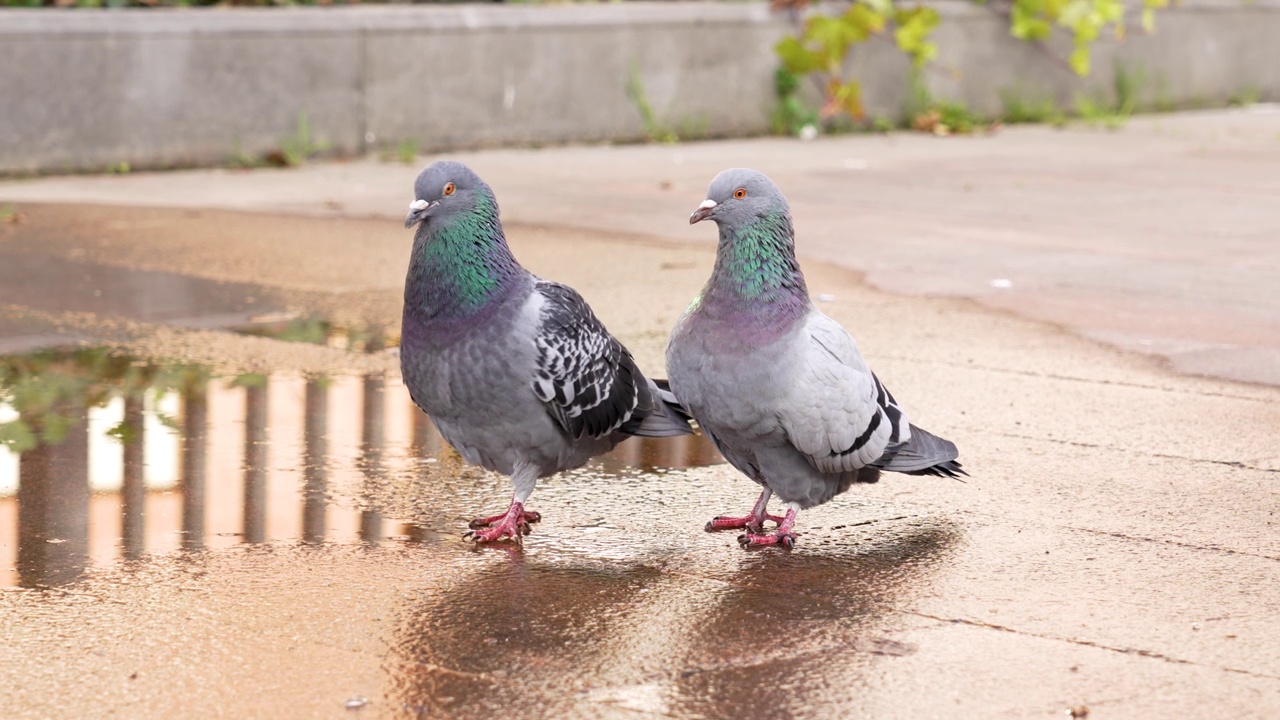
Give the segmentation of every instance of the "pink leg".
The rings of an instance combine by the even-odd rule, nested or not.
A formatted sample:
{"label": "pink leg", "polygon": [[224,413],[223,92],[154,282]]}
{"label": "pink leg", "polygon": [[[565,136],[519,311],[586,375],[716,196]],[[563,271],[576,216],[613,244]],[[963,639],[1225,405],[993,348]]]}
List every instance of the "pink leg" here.
{"label": "pink leg", "polygon": [[708,532],[724,529],[739,529],[744,528],[753,532],[760,532],[763,528],[763,524],[765,520],[781,523],[784,518],[766,513],[767,504],[773,492],[766,488],[762,492],[750,515],[740,517],[722,516],[717,516],[707,523],[704,529]]}
{"label": "pink leg", "polygon": [[478,519],[471,524],[474,529],[468,532],[464,536],[478,543],[495,541],[506,537],[512,538],[515,542],[520,543],[524,534],[528,534],[531,530],[529,523],[537,521],[541,517],[536,513],[524,511],[522,503],[513,500],[506,513],[487,520],[488,527],[476,525],[483,519]]}
{"label": "pink leg", "polygon": [[774,533],[768,534],[753,533],[749,530],[747,534],[739,536],[738,541],[744,547],[771,545],[780,545],[788,549],[792,548],[798,536],[792,531],[797,513],[796,508],[788,508],[785,516]]}

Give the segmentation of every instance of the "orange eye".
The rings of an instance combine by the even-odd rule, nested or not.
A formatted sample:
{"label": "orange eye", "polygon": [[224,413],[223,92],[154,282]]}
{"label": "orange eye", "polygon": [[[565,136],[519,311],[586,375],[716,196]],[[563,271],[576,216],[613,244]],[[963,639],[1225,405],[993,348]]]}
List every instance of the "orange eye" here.
{"label": "orange eye", "polygon": [[444,186],[443,191],[443,196],[449,196],[455,193],[455,187],[454,183],[450,182]]}
{"label": "orange eye", "polygon": [[748,192],[743,188],[738,188],[734,193],[734,197],[738,199],[746,198]]}

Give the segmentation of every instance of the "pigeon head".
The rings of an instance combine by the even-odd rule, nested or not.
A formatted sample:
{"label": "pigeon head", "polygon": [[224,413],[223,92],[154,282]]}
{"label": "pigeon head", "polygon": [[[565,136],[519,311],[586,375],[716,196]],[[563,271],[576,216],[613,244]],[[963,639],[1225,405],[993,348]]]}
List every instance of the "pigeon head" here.
{"label": "pigeon head", "polygon": [[719,302],[734,306],[749,304],[756,307],[771,306],[779,324],[794,321],[807,304],[807,290],[794,253],[794,231],[787,201],[774,183],[765,175],[755,170],[735,168],[722,171],[711,182],[706,199],[691,215],[690,224],[711,218],[718,226],[719,232],[716,265],[702,299],[711,304]]}
{"label": "pigeon head", "polygon": [[415,200],[411,203],[405,221],[405,227],[410,228],[421,223],[440,223],[450,217],[475,210],[478,204],[483,204],[496,214],[497,209],[492,190],[471,169],[461,163],[450,161],[437,161],[423,170],[415,180]]}
{"label": "pigeon head", "polygon": [[786,199],[774,183],[764,174],[754,170],[742,168],[731,168],[721,172],[712,180],[706,198],[690,216],[689,223],[693,224],[706,219],[711,219],[723,229],[742,228],[767,215],[778,212],[789,213]]}

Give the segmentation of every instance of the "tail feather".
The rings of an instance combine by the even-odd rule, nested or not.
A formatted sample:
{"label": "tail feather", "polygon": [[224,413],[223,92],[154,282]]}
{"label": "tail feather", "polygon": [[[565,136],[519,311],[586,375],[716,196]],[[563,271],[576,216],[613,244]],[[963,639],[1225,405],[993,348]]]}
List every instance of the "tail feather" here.
{"label": "tail feather", "polygon": [[877,469],[913,475],[929,475],[956,478],[968,475],[957,460],[958,450],[953,443],[911,425],[911,437],[909,441],[889,447],[880,458],[869,466]]}
{"label": "tail feather", "polygon": [[658,401],[653,409],[636,423],[634,419],[621,427],[625,433],[645,437],[670,437],[695,433],[690,424],[692,416],[671,391],[667,379],[650,380],[650,390],[654,398]]}
{"label": "tail feather", "polygon": [[668,379],[651,379],[654,388],[656,388],[659,399],[671,410],[687,421],[693,421],[693,416],[683,405],[678,399],[670,388],[670,383]]}

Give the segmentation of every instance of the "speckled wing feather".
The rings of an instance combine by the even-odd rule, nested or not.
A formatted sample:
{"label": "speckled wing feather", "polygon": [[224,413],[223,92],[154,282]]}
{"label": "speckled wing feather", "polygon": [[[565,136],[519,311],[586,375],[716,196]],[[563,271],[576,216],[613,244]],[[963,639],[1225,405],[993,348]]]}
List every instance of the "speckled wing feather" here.
{"label": "speckled wing feather", "polygon": [[909,427],[900,409],[867,367],[851,337],[833,320],[814,309],[796,338],[802,355],[801,372],[786,406],[780,409],[778,419],[791,442],[817,470],[830,473],[848,472],[871,465],[892,441],[905,441],[909,436]]}
{"label": "speckled wing feather", "polygon": [[539,324],[535,337],[537,360],[533,388],[537,397],[545,403],[552,418],[572,437],[602,437],[617,430],[632,417],[638,402],[637,379],[642,376],[626,348],[609,333],[580,295],[570,287],[539,279],[533,291],[544,299],[538,308]]}

